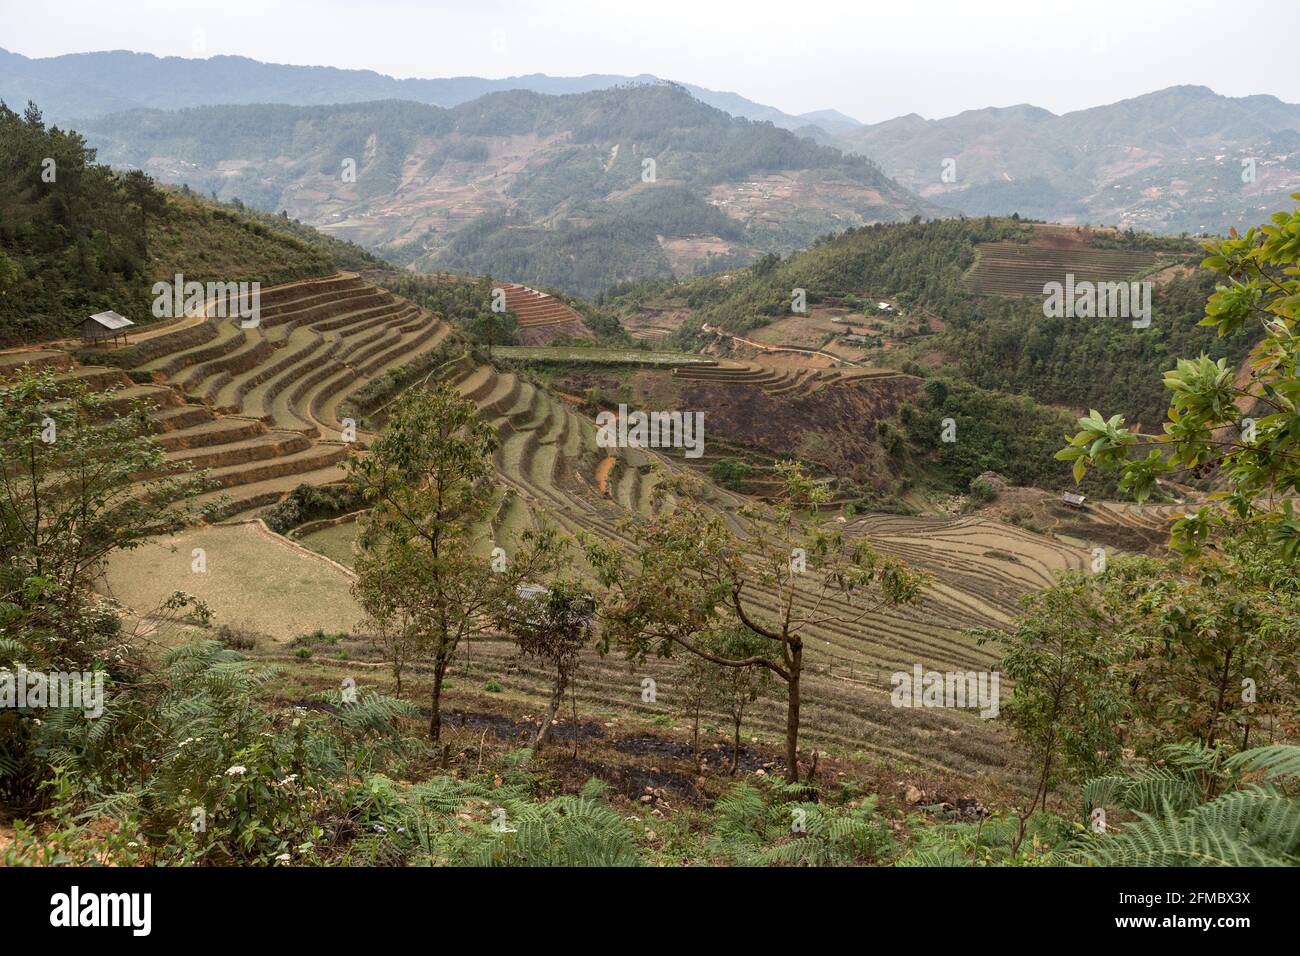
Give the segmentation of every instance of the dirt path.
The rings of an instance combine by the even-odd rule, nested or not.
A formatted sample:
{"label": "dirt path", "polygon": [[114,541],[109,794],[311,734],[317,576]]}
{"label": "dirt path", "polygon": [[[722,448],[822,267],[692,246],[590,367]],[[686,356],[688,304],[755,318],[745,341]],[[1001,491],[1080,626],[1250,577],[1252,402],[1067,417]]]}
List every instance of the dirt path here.
{"label": "dirt path", "polygon": [[764,352],[791,352],[810,355],[817,355],[831,359],[837,363],[859,368],[867,367],[860,363],[820,349],[810,349],[788,346],[774,346],[759,342],[729,333],[720,328],[702,324],[701,329],[706,333],[711,332],[720,337],[730,338],[734,342],[739,342]]}
{"label": "dirt path", "polygon": [[599,463],[596,470],[595,475],[598,485],[598,489],[601,494],[607,494],[607,483],[608,477],[617,459],[613,456],[608,456]]}

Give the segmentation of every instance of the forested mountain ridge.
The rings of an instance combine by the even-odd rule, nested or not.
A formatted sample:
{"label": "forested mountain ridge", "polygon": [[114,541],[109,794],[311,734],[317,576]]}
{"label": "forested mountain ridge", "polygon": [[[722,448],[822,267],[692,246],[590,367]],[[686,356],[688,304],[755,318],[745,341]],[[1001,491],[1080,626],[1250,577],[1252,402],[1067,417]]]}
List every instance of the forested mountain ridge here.
{"label": "forested mountain ridge", "polygon": [[[970,215],[1022,215],[1054,222],[1116,225],[1164,233],[1219,233],[1248,227],[1279,206],[1300,183],[1300,107],[1267,95],[1225,97],[1203,86],[1177,86],[1059,115],[1030,104],[967,110],[944,118],[926,119],[914,113],[866,125],[832,108],[794,115],[737,94],[682,83],[695,99],[737,117],[768,122],[816,142],[872,158],[896,181],[938,205]],[[551,95],[582,94],[629,84],[665,84],[655,75],[590,74],[568,78],[536,74],[495,79],[468,77],[398,79],[372,71],[266,63],[242,57],[164,58],[121,50],[32,59],[0,48],[0,97],[15,105],[35,100],[59,123],[97,119],[122,111],[236,104],[328,105],[396,99],[450,108],[491,93],[522,91]]]}
{"label": "forested mountain ridge", "polygon": [[848,226],[940,212],[885,177],[874,164],[766,124],[736,119],[672,85],[642,85],[561,97],[518,91],[492,94],[450,109],[399,101],[314,107],[260,105],[209,107],[175,113],[135,111],[81,124],[90,143],[113,165],[140,167],[160,179],[291,215],[422,269],[449,268],[590,295],[617,281],[660,275],[687,275],[715,260],[746,262],[765,252],[787,252]]}

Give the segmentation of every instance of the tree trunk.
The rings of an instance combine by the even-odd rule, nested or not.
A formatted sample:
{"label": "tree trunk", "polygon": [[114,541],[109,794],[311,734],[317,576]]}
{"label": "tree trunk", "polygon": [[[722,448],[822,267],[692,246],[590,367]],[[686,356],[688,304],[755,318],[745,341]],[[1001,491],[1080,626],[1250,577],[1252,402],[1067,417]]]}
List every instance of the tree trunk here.
{"label": "tree trunk", "polygon": [[699,743],[699,732],[701,704],[697,700],[694,710],[693,735],[692,740],[692,748],[696,772],[698,775],[701,771],[701,765]]}
{"label": "tree trunk", "polygon": [[1035,795],[1034,801],[1031,805],[1030,810],[1031,815],[1041,800],[1043,811],[1046,812],[1046,800],[1049,793],[1050,775],[1050,771],[1053,761],[1053,754],[1049,753],[1045,760],[1043,767],[1043,772],[1040,782],[1039,788]]}
{"label": "tree trunk", "polygon": [[573,757],[575,761],[577,760],[580,740],[580,731],[578,719],[577,701],[576,694],[576,681],[570,684],[572,690],[571,699],[573,707]]}
{"label": "tree trunk", "polygon": [[1055,732],[1053,729],[1049,734],[1044,753],[1042,769],[1038,785],[1029,809],[1029,814],[1033,815],[1041,798],[1044,811],[1046,811],[1046,800],[1050,787],[1050,771],[1054,760],[1055,740]]}
{"label": "tree trunk", "polygon": [[435,743],[439,741],[441,724],[440,707],[440,700],[443,680],[447,664],[446,658],[439,657],[435,662],[434,679],[431,695],[430,739]]}
{"label": "tree trunk", "polygon": [[730,775],[735,776],[738,769],[738,755],[741,742],[740,738],[741,732],[741,719],[738,717],[734,717],[734,729],[733,752],[730,770]]}
{"label": "tree trunk", "polygon": [[533,749],[539,753],[550,738],[553,725],[563,701],[563,697],[567,686],[567,679],[562,675],[557,675],[553,687],[548,709],[541,726],[534,740]]}
{"label": "tree trunk", "polygon": [[790,647],[790,657],[788,687],[788,698],[786,736],[787,781],[791,783],[799,783],[799,770],[797,761],[798,739],[800,720],[800,688],[802,653],[802,642],[791,642]]}
{"label": "tree trunk", "polygon": [[1230,673],[1231,662],[1235,648],[1229,648],[1226,654],[1222,673],[1219,684],[1215,706],[1209,722],[1207,733],[1206,748],[1213,748],[1215,740],[1219,717],[1223,710],[1226,697],[1227,686]]}

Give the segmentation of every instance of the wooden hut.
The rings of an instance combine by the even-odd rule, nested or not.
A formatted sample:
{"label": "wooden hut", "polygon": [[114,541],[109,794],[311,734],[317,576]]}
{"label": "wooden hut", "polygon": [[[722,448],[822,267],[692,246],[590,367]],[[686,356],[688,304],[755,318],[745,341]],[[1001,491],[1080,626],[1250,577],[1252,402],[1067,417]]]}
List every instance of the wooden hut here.
{"label": "wooden hut", "polygon": [[89,344],[97,344],[107,342],[117,343],[119,339],[124,346],[128,342],[128,329],[135,323],[113,311],[106,311],[91,316],[82,323],[81,334],[83,341]]}

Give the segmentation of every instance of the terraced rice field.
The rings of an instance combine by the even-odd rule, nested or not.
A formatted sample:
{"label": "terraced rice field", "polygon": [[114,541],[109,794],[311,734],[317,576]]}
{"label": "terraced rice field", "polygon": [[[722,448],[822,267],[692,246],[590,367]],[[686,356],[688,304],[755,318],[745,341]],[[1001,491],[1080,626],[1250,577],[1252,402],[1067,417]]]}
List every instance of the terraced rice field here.
{"label": "terraced rice field", "polygon": [[903,377],[900,373],[890,369],[872,368],[823,368],[761,365],[753,363],[727,363],[714,366],[673,368],[673,376],[681,380],[714,384],[758,385],[769,395],[783,395],[802,398],[828,386]]}
{"label": "terraced rice field", "polygon": [[978,244],[977,261],[967,278],[968,287],[975,293],[1026,296],[1042,296],[1044,283],[1064,282],[1067,273],[1072,273],[1077,281],[1118,281],[1127,279],[1155,264],[1159,257],[1151,251],[1080,248],[1055,248],[1033,243],[998,242]]}
{"label": "terraced rice field", "polygon": [[301,545],[349,568],[353,567],[355,557],[353,547],[358,529],[355,522],[343,522],[304,534],[296,539]]}
{"label": "terraced rice field", "polygon": [[[431,313],[345,273],[263,289],[260,325],[245,329],[236,318],[202,317],[181,322],[132,345],[129,354],[142,357],[132,370],[149,374],[156,385],[135,385],[121,372],[68,368],[67,378],[98,374],[97,388],[113,388],[123,408],[135,397],[155,404],[154,422],[172,461],[188,461],[196,468],[209,469],[219,488],[198,500],[218,518],[274,503],[300,484],[327,484],[344,478],[343,463],[351,449],[344,441],[340,404],[371,380],[440,346],[450,327]],[[53,361],[40,353],[28,353],[41,362]]]}
{"label": "terraced rice field", "polygon": [[23,367],[34,369],[67,369],[71,363],[69,356],[61,350],[49,349],[17,349],[0,353],[0,377],[3,377],[11,371]]}
{"label": "terraced rice field", "polygon": [[342,464],[350,449],[339,442],[316,442],[300,431],[269,426],[261,420],[240,416],[218,416],[209,406],[186,400],[177,389],[164,384],[137,385],[120,369],[70,366],[54,375],[56,384],[80,382],[107,394],[106,410],[121,415],[138,403],[144,404],[158,442],[171,466],[187,464],[197,470],[207,470],[215,485],[213,490],[199,496],[195,503],[212,517],[222,517],[262,505],[272,504],[303,480],[323,483],[343,478]]}
{"label": "terraced rice field", "polygon": [[449,331],[447,324],[406,301],[367,284],[354,275],[340,274],[326,278],[264,289],[260,326],[244,330],[237,321],[210,319],[205,324],[148,342],[149,359],[138,367],[221,412],[246,415],[317,437],[335,437],[342,427],[325,406],[328,399],[343,398],[370,379],[437,346]]}
{"label": "terraced rice field", "polygon": [[635,349],[533,346],[497,346],[492,349],[492,357],[517,361],[641,365],[657,367],[716,365],[716,360],[695,353],[654,351]]}
{"label": "terraced rice field", "polygon": [[[244,330],[233,320],[197,322],[141,343],[142,365],[156,383],[136,386],[118,370],[69,367],[59,374],[116,389],[114,402],[147,401],[160,440],[173,458],[209,468],[221,487],[203,500],[229,496],[221,513],[235,514],[273,503],[299,484],[340,481],[350,447],[338,441],[338,403],[370,378],[438,346],[448,330],[429,313],[345,274],[264,290],[262,327]],[[999,731],[967,712],[899,712],[889,706],[890,674],[918,664],[938,670],[986,670],[993,664],[993,650],[976,646],[962,628],[1006,621],[1019,594],[1048,583],[1055,571],[1081,565],[1085,552],[990,521],[873,516],[852,523],[850,533],[870,535],[880,548],[934,573],[937,584],[920,607],[884,611],[859,627],[826,624],[810,631],[806,638],[808,740],[915,762],[918,766],[972,773],[1007,764],[1007,746]],[[567,531],[630,544],[623,522],[630,514],[649,515],[675,506],[671,498],[655,501],[655,485],[682,462],[647,449],[597,447],[595,425],[547,390],[463,355],[440,365],[435,373],[473,401],[500,438],[494,464],[504,491],[482,533],[482,548],[511,547],[517,534],[545,518]],[[173,589],[190,590],[214,605],[220,622],[243,623],[283,640],[315,629],[346,631],[360,620],[346,571],[249,525],[201,528],[113,560],[105,585],[125,603],[144,612]],[[806,395],[827,387],[898,374],[888,370],[784,368],[733,364],[674,368],[674,375],[688,380],[756,384],[772,394]],[[640,678],[618,659],[590,657],[580,696],[638,707]],[[509,643],[488,641],[473,648],[511,681],[545,694],[545,677],[514,661]],[[304,544],[347,564],[353,527],[344,525],[306,537]],[[739,532],[741,497],[707,484],[702,499]],[[759,614],[773,614],[777,595],[759,589],[752,597]],[[764,705],[756,726],[780,730],[779,707]],[[190,571],[193,547],[207,550],[205,574]]]}
{"label": "terraced rice field", "polygon": [[1149,504],[1143,505],[1115,502],[1090,502],[1088,506],[1093,519],[1104,523],[1150,531],[1167,532],[1172,523],[1194,508],[1184,505]]}
{"label": "terraced rice field", "polygon": [[[968,519],[914,519],[880,516],[860,520],[848,528],[852,534],[869,534],[882,550],[905,558],[936,575],[938,583],[921,607],[885,611],[862,627],[825,626],[812,631],[806,646],[819,714],[808,722],[822,738],[888,756],[928,754],[921,762],[927,766],[969,769],[980,761],[1002,763],[1006,745],[991,728],[968,715],[951,713],[901,718],[888,702],[891,673],[919,664],[936,669],[988,669],[993,662],[993,650],[979,647],[961,632],[966,627],[1006,622],[1019,596],[1049,582],[1056,571],[1083,565],[1087,553],[1011,527]],[[465,364],[448,375],[496,426],[503,441],[497,457],[498,474],[516,494],[505,497],[492,520],[492,539],[508,549],[512,535],[545,515],[569,532],[585,531],[609,540],[628,541],[620,522],[629,512],[652,514],[652,489],[660,474],[681,465],[648,450],[596,448],[592,423],[549,394],[512,375]],[[632,684],[624,664],[593,658],[582,692],[594,702],[628,698]],[[707,499],[737,528],[738,497],[711,487]],[[510,664],[512,678],[532,687],[524,668]],[[775,594],[756,594],[757,604],[772,612]],[[780,716],[775,710],[762,719],[778,729]],[[499,666],[506,667],[510,648],[502,644]],[[538,673],[534,690],[544,693],[544,678]]]}
{"label": "terraced rice field", "polygon": [[1018,598],[1029,591],[1049,586],[1062,571],[1084,568],[1090,555],[1084,550],[1008,525],[976,517],[937,517],[877,515],[861,518],[848,525],[851,532],[866,535],[877,549],[933,574],[936,582],[926,599],[937,615],[959,627],[995,626],[1007,623],[1015,613]]}
{"label": "terraced rice field", "polygon": [[[1025,764],[995,722],[972,719],[963,714],[936,709],[898,711],[890,705],[887,678],[867,685],[860,665],[852,681],[847,666],[836,665],[833,675],[818,665],[804,673],[802,751],[826,747],[907,768],[921,774],[990,774],[1013,785]],[[580,721],[607,715],[620,721],[632,714],[643,720],[667,720],[688,731],[691,720],[683,715],[683,694],[672,670],[676,662],[653,659],[632,668],[621,657],[588,655],[575,687]],[[489,680],[501,686],[505,696],[538,702],[538,711],[548,692],[550,675],[534,662],[520,658],[513,642],[483,638],[462,649],[448,677],[448,711],[457,709],[461,691],[477,694]],[[744,735],[758,737],[770,746],[779,746],[784,728],[784,700],[764,698],[752,705],[745,718]],[[385,674],[373,667],[362,671],[354,661],[333,661],[319,655],[311,666],[329,671],[331,686],[351,675],[365,687],[385,680]],[[701,735],[707,747],[711,728],[729,741],[729,724],[724,715],[704,709]],[[404,679],[413,699],[420,699],[429,677],[418,670]],[[647,676],[656,680],[656,702],[642,701],[642,682]]]}
{"label": "terraced rice field", "polygon": [[564,303],[547,294],[519,284],[511,283],[503,287],[507,307],[516,314],[518,324],[517,328],[519,341],[531,345],[543,344],[560,335],[581,336],[590,334],[585,325],[580,314]]}

